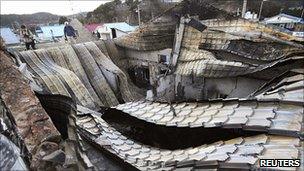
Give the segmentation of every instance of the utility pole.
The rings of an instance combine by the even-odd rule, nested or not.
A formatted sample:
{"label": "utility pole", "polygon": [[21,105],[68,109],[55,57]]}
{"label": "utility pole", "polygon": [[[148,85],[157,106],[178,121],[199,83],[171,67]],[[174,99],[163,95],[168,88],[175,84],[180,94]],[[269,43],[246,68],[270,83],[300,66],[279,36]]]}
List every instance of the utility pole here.
{"label": "utility pole", "polygon": [[245,16],[247,5],[247,0],[243,0],[242,14],[242,18],[246,17]]}
{"label": "utility pole", "polygon": [[137,7],[138,17],[138,24],[140,27],[141,23],[140,12],[140,7],[138,3]]}
{"label": "utility pole", "polygon": [[266,0],[262,0],[260,7],[258,19],[259,22],[261,17],[263,5],[264,1],[268,1]]}

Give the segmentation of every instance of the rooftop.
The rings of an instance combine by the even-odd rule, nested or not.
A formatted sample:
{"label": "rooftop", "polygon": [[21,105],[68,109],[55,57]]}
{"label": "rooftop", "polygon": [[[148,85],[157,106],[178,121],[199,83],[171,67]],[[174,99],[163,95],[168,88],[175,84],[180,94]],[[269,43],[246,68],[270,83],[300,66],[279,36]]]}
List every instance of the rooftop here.
{"label": "rooftop", "polygon": [[0,35],[4,40],[7,45],[13,44],[17,44],[20,43],[20,39],[19,36],[12,32],[13,31],[9,28],[0,28]]}
{"label": "rooftop", "polygon": [[115,23],[108,23],[102,24],[105,26],[109,28],[112,28],[117,29],[124,32],[129,32],[133,31],[138,27],[136,26],[132,26],[125,22],[119,22]]}
{"label": "rooftop", "polygon": [[266,23],[303,23],[304,21],[302,18],[294,16],[289,15],[287,14],[281,13],[277,15],[269,18],[265,18],[264,21]]}

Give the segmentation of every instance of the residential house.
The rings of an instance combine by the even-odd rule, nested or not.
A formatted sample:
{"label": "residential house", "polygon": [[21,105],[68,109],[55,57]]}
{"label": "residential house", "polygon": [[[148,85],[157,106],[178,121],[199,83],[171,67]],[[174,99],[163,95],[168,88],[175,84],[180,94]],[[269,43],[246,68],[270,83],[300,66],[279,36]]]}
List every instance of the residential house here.
{"label": "residential house", "polygon": [[304,37],[304,20],[301,18],[285,14],[282,13],[275,16],[269,18],[265,18],[265,20],[263,21],[265,24],[278,26],[283,28],[291,32],[294,36],[303,37]]}
{"label": "residential house", "polygon": [[99,26],[96,28],[99,33],[100,33],[101,37],[101,39],[105,40],[120,37],[129,33],[135,30],[136,28],[136,26],[132,26],[125,22],[118,22],[116,23],[106,23],[101,26]]}
{"label": "residential house", "polygon": [[92,33],[96,33],[97,32],[96,28],[102,26],[102,24],[92,23],[94,24],[88,24],[84,25],[85,28]]}
{"label": "residential house", "polygon": [[39,41],[57,41],[64,36],[64,25],[54,25],[52,26],[41,26],[36,28],[36,33],[38,37]]}

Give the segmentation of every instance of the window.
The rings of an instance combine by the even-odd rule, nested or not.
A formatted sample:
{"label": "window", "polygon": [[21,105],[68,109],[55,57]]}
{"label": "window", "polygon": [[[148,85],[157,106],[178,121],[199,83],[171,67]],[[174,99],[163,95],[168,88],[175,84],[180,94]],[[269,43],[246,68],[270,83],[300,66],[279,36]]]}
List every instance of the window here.
{"label": "window", "polygon": [[116,32],[117,31],[113,28],[111,28],[112,36],[113,39],[117,37]]}
{"label": "window", "polygon": [[134,68],[130,68],[128,69],[128,73],[133,83],[137,86],[141,88],[146,88],[147,90],[150,86],[150,76],[149,69],[145,67],[136,67]]}
{"label": "window", "polygon": [[159,55],[159,62],[165,64],[169,64],[169,62],[167,56],[168,55]]}

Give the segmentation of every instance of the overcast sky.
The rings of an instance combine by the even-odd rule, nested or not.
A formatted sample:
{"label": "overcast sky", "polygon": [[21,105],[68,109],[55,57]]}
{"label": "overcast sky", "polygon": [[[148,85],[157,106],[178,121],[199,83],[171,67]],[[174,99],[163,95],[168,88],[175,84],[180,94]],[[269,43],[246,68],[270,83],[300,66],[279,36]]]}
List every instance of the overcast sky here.
{"label": "overcast sky", "polygon": [[74,0],[66,1],[62,0],[58,1],[52,0],[54,1],[37,0],[27,1],[5,0],[1,0],[1,14],[30,14],[38,12],[48,12],[53,14],[62,15],[69,15],[81,12],[85,12],[92,11],[96,8],[101,4],[111,1],[112,0],[90,0],[84,1]]}

